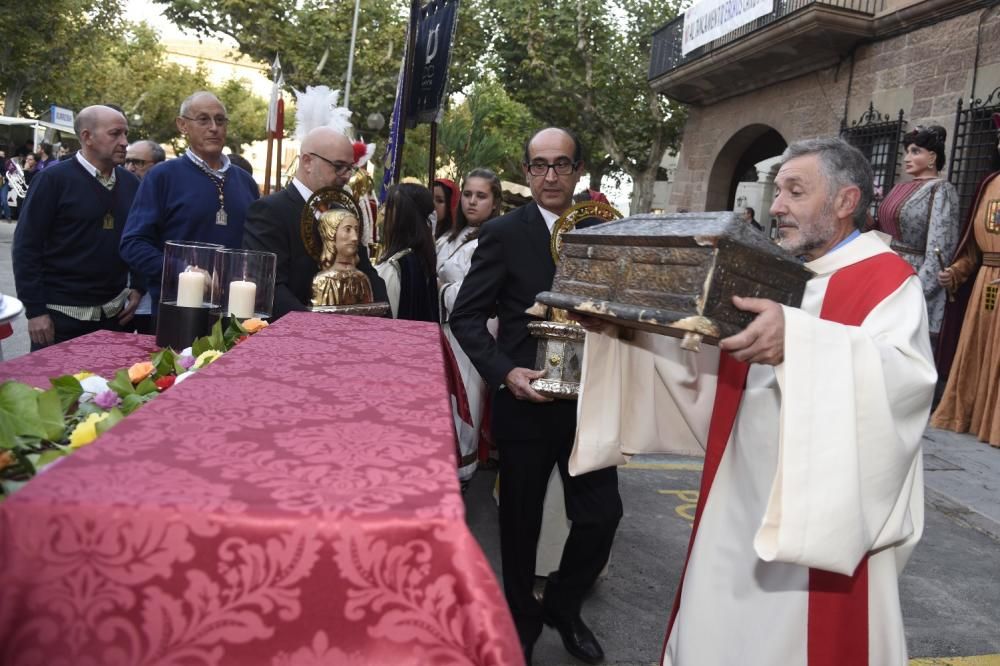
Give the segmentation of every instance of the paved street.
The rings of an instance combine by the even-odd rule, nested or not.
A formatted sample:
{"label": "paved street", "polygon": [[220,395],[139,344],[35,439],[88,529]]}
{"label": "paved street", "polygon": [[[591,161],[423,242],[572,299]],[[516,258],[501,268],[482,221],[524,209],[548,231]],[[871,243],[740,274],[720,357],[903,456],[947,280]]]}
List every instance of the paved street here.
{"label": "paved street", "polygon": [[[928,501],[925,534],[903,576],[901,587],[910,654],[920,666],[998,666],[1000,662],[1000,531],[1000,452],[967,436],[930,430],[925,437],[925,464]],[[637,458],[619,473],[626,514],[621,524],[607,578],[599,585],[585,609],[585,615],[604,644],[608,664],[652,664],[658,659],[665,623],[689,537],[701,466],[699,459],[658,456]],[[474,479],[467,498],[468,522],[499,573],[499,548],[495,505],[490,494],[496,474],[481,471]],[[554,630],[546,629],[535,651],[536,665],[578,664],[565,653]],[[10,246],[14,225],[0,222],[0,292],[14,293],[10,259]],[[2,343],[6,359],[27,353],[28,345],[24,318],[14,322],[15,335]],[[950,659],[978,655],[977,659]]]}

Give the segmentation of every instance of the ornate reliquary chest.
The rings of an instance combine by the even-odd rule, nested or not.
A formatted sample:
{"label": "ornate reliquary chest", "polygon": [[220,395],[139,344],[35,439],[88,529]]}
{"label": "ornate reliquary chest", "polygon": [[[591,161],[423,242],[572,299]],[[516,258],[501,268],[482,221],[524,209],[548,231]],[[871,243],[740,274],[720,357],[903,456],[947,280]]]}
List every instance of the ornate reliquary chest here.
{"label": "ornate reliquary chest", "polygon": [[743,329],[755,316],[732,306],[732,295],[766,298],[798,308],[811,273],[802,263],[730,212],[705,213],[643,214],[563,234],[558,266],[551,290],[536,296],[540,303],[614,321],[623,326],[684,338],[692,349],[702,340],[712,344]]}

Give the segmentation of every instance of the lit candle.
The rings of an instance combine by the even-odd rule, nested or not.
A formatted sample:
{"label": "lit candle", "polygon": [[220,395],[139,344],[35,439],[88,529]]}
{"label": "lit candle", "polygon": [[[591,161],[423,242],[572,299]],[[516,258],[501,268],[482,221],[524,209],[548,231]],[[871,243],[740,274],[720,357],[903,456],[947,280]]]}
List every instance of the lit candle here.
{"label": "lit candle", "polygon": [[255,311],[256,289],[255,283],[248,281],[237,280],[230,283],[229,288],[228,310],[230,315],[239,319],[245,319],[253,317]]}
{"label": "lit candle", "polygon": [[178,285],[177,306],[184,307],[202,307],[203,301],[205,282],[205,276],[202,272],[195,270],[180,272],[178,278]]}

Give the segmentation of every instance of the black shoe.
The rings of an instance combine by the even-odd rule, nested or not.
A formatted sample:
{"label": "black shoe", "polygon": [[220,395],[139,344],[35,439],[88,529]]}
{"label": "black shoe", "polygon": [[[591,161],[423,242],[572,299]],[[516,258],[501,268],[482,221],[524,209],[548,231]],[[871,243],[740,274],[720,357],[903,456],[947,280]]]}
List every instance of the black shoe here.
{"label": "black shoe", "polygon": [[594,634],[585,624],[579,614],[569,618],[559,617],[547,611],[544,617],[545,624],[554,628],[559,632],[565,648],[571,655],[588,664],[598,664],[604,660],[604,653]]}

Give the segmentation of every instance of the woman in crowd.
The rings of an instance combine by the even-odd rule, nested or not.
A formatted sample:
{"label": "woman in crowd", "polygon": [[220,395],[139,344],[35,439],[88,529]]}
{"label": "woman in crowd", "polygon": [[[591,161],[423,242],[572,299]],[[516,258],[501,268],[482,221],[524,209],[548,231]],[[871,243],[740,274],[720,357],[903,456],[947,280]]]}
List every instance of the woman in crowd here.
{"label": "woman in crowd", "polygon": [[[487,397],[485,384],[451,332],[448,319],[463,280],[470,268],[472,256],[478,244],[478,233],[482,224],[500,214],[501,202],[501,183],[496,174],[489,169],[477,168],[467,174],[462,185],[460,206],[457,214],[455,231],[447,237],[450,241],[438,249],[438,276],[441,318],[445,335],[449,342],[454,364],[450,369],[455,389],[459,394],[452,403],[460,454],[459,477],[464,487],[475,471],[477,465],[480,429]],[[492,332],[496,333],[496,320],[492,319],[489,324]]]}
{"label": "woman in crowd", "polygon": [[904,168],[911,181],[895,185],[878,207],[878,224],[881,230],[891,235],[893,249],[912,265],[922,284],[927,305],[929,326],[932,340],[936,340],[943,318],[946,296],[946,290],[939,284],[938,275],[955,252],[959,234],[959,209],[957,192],[954,186],[939,175],[945,163],[946,129],[936,125],[918,126],[902,138],[905,151]]}
{"label": "woman in crowd", "polygon": [[441,178],[435,180],[433,190],[436,218],[434,229],[434,240],[439,247],[443,240],[452,232],[459,202],[459,192],[455,182],[449,179]]}
{"label": "woman in crowd", "polygon": [[438,322],[438,307],[436,295],[436,261],[433,237],[428,222],[434,210],[433,196],[428,188],[417,184],[403,183],[392,187],[386,195],[385,206],[385,260],[375,268],[385,282],[393,318]]}

